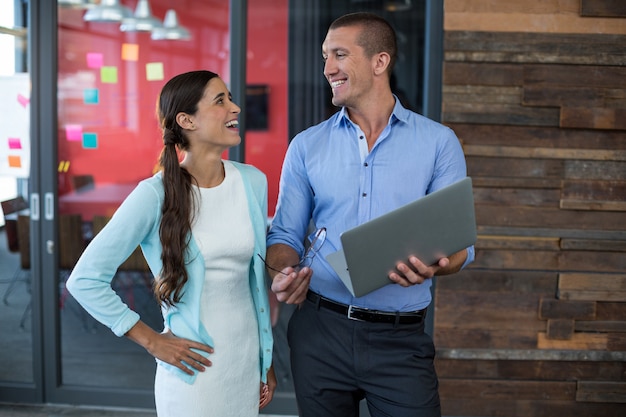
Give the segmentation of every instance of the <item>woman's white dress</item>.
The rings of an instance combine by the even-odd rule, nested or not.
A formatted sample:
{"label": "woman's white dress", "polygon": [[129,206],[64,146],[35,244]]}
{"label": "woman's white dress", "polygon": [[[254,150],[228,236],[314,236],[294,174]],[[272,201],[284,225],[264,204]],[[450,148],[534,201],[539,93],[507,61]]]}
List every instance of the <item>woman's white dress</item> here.
{"label": "woman's white dress", "polygon": [[214,341],[214,353],[209,358],[214,365],[199,373],[193,384],[187,384],[161,366],[157,366],[155,385],[156,408],[159,417],[256,417],[259,413],[259,391],[260,377],[258,328],[249,283],[249,268],[254,249],[254,238],[245,191],[240,172],[225,160],[225,179],[219,186],[211,188],[195,188],[200,197],[197,201],[198,212],[191,230],[205,260],[206,272],[202,296],[201,320]]}

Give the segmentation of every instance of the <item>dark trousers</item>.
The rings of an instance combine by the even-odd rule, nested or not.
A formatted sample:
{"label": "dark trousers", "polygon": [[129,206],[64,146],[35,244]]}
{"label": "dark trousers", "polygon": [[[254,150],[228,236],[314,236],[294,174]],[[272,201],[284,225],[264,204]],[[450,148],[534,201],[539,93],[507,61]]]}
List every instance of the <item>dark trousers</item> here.
{"label": "dark trousers", "polygon": [[424,323],[412,324],[390,324],[355,321],[339,314],[316,306],[313,302],[307,300],[292,314],[288,329],[288,339],[291,352],[291,363],[300,417],[357,417],[359,413],[359,402],[365,397],[371,417],[437,417],[441,415],[438,391],[438,382],[433,363],[435,352],[431,337],[424,332]]}

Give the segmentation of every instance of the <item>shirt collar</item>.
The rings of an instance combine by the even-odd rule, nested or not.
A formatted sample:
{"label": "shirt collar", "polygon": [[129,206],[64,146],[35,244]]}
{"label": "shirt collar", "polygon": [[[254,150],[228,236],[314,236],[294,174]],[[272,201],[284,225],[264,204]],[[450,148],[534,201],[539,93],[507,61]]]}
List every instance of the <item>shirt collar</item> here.
{"label": "shirt collar", "polygon": [[[410,111],[402,106],[398,98],[394,93],[395,103],[390,119],[391,124],[396,120],[406,123],[408,122]],[[342,123],[353,123],[350,119],[346,107],[342,107],[337,116],[336,120],[334,121],[334,125],[337,126]]]}

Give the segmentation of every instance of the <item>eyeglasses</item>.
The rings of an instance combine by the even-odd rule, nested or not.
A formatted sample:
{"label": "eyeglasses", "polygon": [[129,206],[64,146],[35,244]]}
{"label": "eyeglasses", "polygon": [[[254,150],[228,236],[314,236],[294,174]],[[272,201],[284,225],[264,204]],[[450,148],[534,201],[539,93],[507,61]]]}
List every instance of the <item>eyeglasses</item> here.
{"label": "eyeglasses", "polygon": [[[292,268],[305,267],[309,267],[324,243],[326,238],[326,229],[327,228],[323,227],[317,230],[309,247],[307,248],[302,257],[296,265],[291,265]],[[283,272],[275,268],[268,264],[264,258],[260,254],[256,254],[263,262],[267,268],[273,271],[284,274]]]}

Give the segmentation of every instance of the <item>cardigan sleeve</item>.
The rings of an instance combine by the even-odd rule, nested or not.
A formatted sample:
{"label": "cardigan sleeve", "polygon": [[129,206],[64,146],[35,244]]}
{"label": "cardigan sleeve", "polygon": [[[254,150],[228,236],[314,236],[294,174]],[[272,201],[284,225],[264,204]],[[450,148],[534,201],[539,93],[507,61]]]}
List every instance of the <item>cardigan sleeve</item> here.
{"label": "cardigan sleeve", "polygon": [[97,320],[108,327],[118,336],[122,336],[136,324],[140,316],[130,309],[115,292],[111,286],[111,282],[118,268],[139,245],[158,229],[157,223],[161,204],[158,193],[148,182],[144,181],[140,183],[126,199],[103,229],[95,236],[81,256],[74,268],[66,284],[67,289],[83,308]]}

